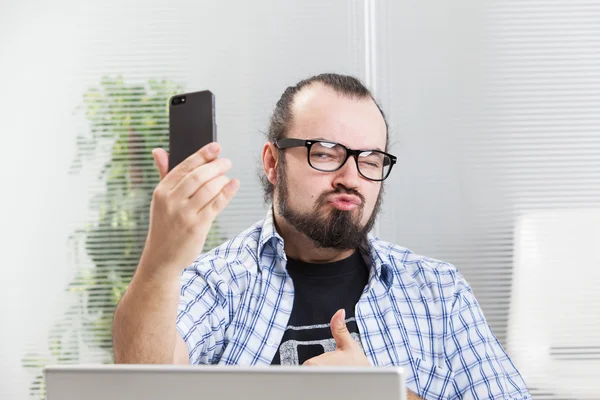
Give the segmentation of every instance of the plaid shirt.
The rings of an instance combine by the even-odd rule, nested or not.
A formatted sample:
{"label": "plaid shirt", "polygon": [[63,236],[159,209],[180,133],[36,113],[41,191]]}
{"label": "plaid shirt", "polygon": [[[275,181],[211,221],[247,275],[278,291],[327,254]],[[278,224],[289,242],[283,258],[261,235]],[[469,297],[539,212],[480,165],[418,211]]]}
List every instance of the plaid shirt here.
{"label": "plaid shirt", "polygon": [[[425,399],[531,399],[522,378],[490,329],[469,285],[453,265],[413,254],[410,250],[382,241],[370,235],[360,250],[370,269],[368,284],[354,310],[362,346],[370,363],[376,366],[400,366],[405,368],[407,388]],[[187,344],[192,364],[269,365],[278,349],[292,311],[294,296],[293,282],[285,270],[286,258],[283,239],[275,230],[272,211],[268,211],[267,217],[236,237],[198,258],[182,275],[177,328]]]}

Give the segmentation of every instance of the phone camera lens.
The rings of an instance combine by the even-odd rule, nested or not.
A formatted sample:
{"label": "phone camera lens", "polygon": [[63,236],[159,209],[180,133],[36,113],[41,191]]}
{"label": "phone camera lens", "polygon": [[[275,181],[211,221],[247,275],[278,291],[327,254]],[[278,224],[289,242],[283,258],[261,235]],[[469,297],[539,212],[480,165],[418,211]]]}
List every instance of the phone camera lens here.
{"label": "phone camera lens", "polygon": [[177,97],[173,97],[171,102],[173,106],[179,105],[185,102],[185,97],[181,96],[175,96]]}

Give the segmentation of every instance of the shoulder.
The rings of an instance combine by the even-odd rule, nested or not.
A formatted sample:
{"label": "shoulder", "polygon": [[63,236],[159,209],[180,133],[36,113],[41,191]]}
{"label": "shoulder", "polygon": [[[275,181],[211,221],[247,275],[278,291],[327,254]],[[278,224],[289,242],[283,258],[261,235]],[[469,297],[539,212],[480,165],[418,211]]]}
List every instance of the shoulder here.
{"label": "shoulder", "polygon": [[415,291],[432,301],[453,301],[457,294],[465,289],[470,290],[468,284],[460,273],[457,267],[448,262],[415,253],[410,249],[379,239],[373,239],[371,243],[375,252],[379,255],[381,261],[389,267],[393,277],[393,286]]}
{"label": "shoulder", "polygon": [[184,270],[181,281],[182,293],[195,287],[197,292],[201,286],[207,286],[221,296],[240,295],[247,287],[252,278],[256,276],[258,268],[258,240],[260,236],[261,225],[257,223],[234,237],[209,251],[200,255],[193,263]]}

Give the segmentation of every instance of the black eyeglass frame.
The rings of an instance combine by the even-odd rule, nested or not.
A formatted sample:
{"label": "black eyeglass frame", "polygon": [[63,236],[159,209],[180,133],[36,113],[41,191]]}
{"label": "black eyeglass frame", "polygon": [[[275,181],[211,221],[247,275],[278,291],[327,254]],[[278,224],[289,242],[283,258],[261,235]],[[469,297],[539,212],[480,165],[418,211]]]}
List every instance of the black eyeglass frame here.
{"label": "black eyeglass frame", "polygon": [[[315,169],[322,172],[335,172],[342,168],[350,157],[354,155],[354,157],[359,174],[366,179],[373,181],[384,181],[390,174],[393,167],[397,160],[397,157],[383,151],[372,149],[359,150],[351,149],[339,143],[333,141],[313,139],[308,140],[292,138],[282,138],[274,142],[275,146],[279,149],[283,150],[284,149],[298,147],[307,147],[307,160],[310,166]],[[333,170],[325,170],[315,167],[310,160],[310,151],[312,146],[317,143],[328,143],[340,146],[346,151],[346,157],[339,167]],[[386,174],[380,179],[375,179],[365,176],[360,170],[358,163],[358,156],[365,152],[373,152],[385,155],[390,158],[390,166]]]}

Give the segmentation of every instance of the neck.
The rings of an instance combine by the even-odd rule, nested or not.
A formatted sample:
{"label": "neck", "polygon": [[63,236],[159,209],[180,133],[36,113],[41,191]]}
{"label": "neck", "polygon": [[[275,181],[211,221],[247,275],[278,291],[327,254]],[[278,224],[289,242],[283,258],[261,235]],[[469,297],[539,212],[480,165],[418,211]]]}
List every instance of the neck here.
{"label": "neck", "polygon": [[346,258],[352,255],[356,249],[339,250],[339,249],[317,247],[313,240],[298,231],[276,212],[274,212],[273,217],[277,231],[284,241],[284,249],[286,256],[298,260],[309,263],[325,263],[338,261]]}

